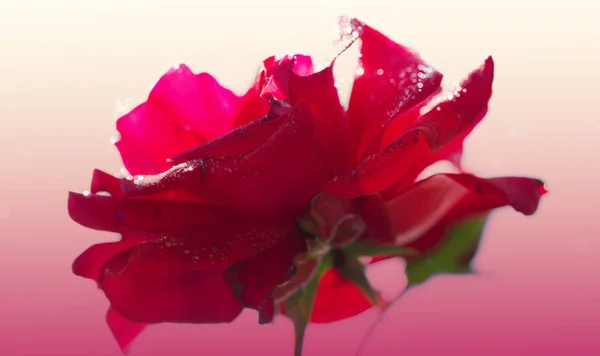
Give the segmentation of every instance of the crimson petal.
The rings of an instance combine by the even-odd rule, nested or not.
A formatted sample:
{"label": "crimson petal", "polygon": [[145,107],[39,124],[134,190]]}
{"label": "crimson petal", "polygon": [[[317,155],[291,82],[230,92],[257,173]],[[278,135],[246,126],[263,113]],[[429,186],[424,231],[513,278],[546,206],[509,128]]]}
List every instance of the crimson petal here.
{"label": "crimson petal", "polygon": [[142,180],[122,181],[123,192],[128,196],[137,196],[162,192],[178,188],[184,188],[213,201],[230,206],[250,214],[273,214],[281,216],[297,215],[304,209],[306,204],[322,187],[331,177],[314,134],[314,124],[309,107],[305,104],[299,102],[289,114],[286,120],[268,140],[256,149],[246,154],[221,156],[195,160],[183,163],[160,175],[147,177]]}
{"label": "crimson petal", "polygon": [[345,116],[344,110],[340,102],[333,72],[333,61],[328,67],[316,73],[305,76],[293,73],[289,81],[292,102],[304,102],[308,104],[315,119],[315,132],[329,166],[335,174],[340,174],[349,170],[355,163],[355,158],[348,155],[349,139],[349,125]]}
{"label": "crimson petal", "polygon": [[99,280],[99,285],[106,295],[112,306],[119,314],[132,321],[146,324],[166,322],[205,323],[225,323],[233,321],[242,310],[242,306],[232,293],[224,271],[202,271],[185,269],[178,264],[165,259],[163,255],[156,254],[157,250],[134,247],[120,253],[105,264]]}
{"label": "crimson petal", "polygon": [[440,110],[433,109],[422,117],[405,133],[379,152],[363,160],[356,169],[332,182],[326,189],[329,193],[343,197],[351,198],[363,195],[376,194],[400,182],[404,188],[406,183],[414,181],[415,167],[421,167],[418,172],[422,171],[423,162],[428,160],[439,151],[454,154],[466,136],[483,117],[487,109],[487,103],[491,95],[491,87],[494,65],[490,56],[481,68],[477,69],[463,82],[462,87],[471,89],[465,93],[439,105]]}
{"label": "crimson petal", "polygon": [[272,291],[279,285],[289,280],[293,274],[293,266],[294,258],[297,254],[306,250],[306,245],[302,236],[295,233],[288,236],[275,246],[241,262],[228,269],[228,275],[235,294],[245,307],[255,309],[259,312],[259,323],[263,324],[271,322],[275,312]]}
{"label": "crimson petal", "polygon": [[415,127],[428,131],[430,136],[436,141],[435,146],[440,148],[436,150],[425,149],[419,152],[417,157],[407,174],[385,195],[392,195],[413,183],[420,173],[430,165],[441,160],[449,160],[460,169],[463,143],[465,139],[482,120],[488,111],[488,103],[492,94],[492,86],[494,75],[494,63],[491,57],[488,57],[482,66],[474,71],[455,88],[452,92],[447,94],[445,100],[420,117],[416,122]]}
{"label": "crimson petal", "polygon": [[377,142],[381,140],[382,130],[393,118],[401,114],[427,98],[439,88],[442,79],[442,75],[422,60],[418,55],[407,48],[393,41],[374,29],[356,20],[349,20],[345,26],[351,26],[351,33],[357,33],[361,41],[359,71],[354,80],[348,108],[348,117],[359,156],[367,156],[376,152],[378,146]]}
{"label": "crimson petal", "polygon": [[542,181],[535,179],[516,177],[508,177],[485,179],[466,174],[438,174],[419,182],[393,199],[385,203],[394,231],[393,242],[420,250],[428,249],[436,244],[443,235],[443,230],[455,222],[474,214],[486,212],[499,207],[510,206],[525,215],[531,215],[536,211],[540,198],[545,192]]}
{"label": "crimson petal", "polygon": [[199,226],[230,215],[229,213],[219,208],[197,203],[160,200],[117,198],[110,196],[92,195],[86,196],[82,194],[69,192],[68,209],[70,216],[75,222],[92,229],[124,233],[128,231],[144,231],[154,233],[167,233],[181,230],[187,228]]}
{"label": "crimson petal", "polygon": [[139,251],[151,251],[151,254],[158,256],[189,269],[200,270],[224,270],[239,262],[251,257],[278,244],[295,230],[294,219],[274,219],[241,217],[221,220],[211,224],[201,225],[197,228],[185,230],[175,234],[164,236],[154,240],[143,243],[138,246]]}
{"label": "crimson petal", "polygon": [[[361,290],[354,284],[350,282],[342,276],[340,272],[335,269],[329,269],[322,277],[319,283],[310,321],[313,323],[327,323],[342,320],[359,314],[374,306]],[[341,296],[343,300],[339,300]]]}

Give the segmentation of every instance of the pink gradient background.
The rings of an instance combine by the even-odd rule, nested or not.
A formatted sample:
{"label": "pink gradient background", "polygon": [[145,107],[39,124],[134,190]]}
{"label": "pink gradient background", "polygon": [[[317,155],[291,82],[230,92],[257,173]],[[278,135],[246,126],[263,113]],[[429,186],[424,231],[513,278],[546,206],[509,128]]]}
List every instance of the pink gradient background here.
{"label": "pink gradient background", "polygon": [[[572,0],[565,2],[510,0],[496,3],[476,0],[386,1],[264,0],[244,1],[66,0],[1,0],[0,5],[0,339],[0,356],[99,356],[120,354],[103,318],[108,302],[91,281],[72,276],[69,264],[89,244],[113,238],[108,234],[84,229],[69,220],[66,209],[67,190],[86,190],[94,167],[117,173],[120,164],[116,149],[109,144],[117,111],[139,102],[169,65],[182,60],[198,71],[208,71],[240,94],[253,76],[261,60],[271,54],[303,50],[325,61],[332,53],[336,15],[355,15],[392,37],[419,50],[426,59],[446,75],[446,85],[461,78],[491,53],[498,68],[489,115],[467,142],[466,166],[484,176],[516,174],[544,178],[551,191],[534,217],[526,218],[505,208],[494,215],[475,265],[482,274],[468,277],[440,277],[410,293],[390,310],[368,344],[363,355],[462,355],[585,356],[600,355],[600,218],[598,214],[600,133],[600,26],[594,25],[600,6],[589,0]],[[274,325],[257,326],[255,312],[247,311],[232,325],[209,326],[159,325],[148,328],[133,346],[131,356],[173,355],[291,354],[293,335],[289,321],[278,319]],[[306,338],[306,355],[353,355],[361,337],[378,312],[372,311],[338,324],[311,326]],[[402,282],[398,266],[391,263],[372,273],[377,283],[391,296]],[[346,92],[352,72],[352,56],[346,56],[337,69]]]}

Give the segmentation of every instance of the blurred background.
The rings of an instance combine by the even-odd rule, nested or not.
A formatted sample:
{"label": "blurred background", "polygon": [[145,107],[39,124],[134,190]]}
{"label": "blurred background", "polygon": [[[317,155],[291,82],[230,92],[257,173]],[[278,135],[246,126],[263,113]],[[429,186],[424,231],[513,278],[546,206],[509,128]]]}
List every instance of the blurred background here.
{"label": "blurred background", "polygon": [[[70,262],[90,244],[114,238],[109,234],[88,230],[69,221],[66,209],[67,190],[86,190],[94,167],[117,173],[121,167],[117,151],[110,143],[116,117],[143,100],[160,75],[176,62],[185,62],[196,72],[206,71],[239,94],[245,91],[262,60],[275,53],[302,52],[313,54],[318,65],[335,55],[337,15],[354,15],[399,42],[411,46],[445,75],[445,85],[459,80],[491,54],[496,63],[494,94],[488,116],[467,141],[465,166],[483,176],[520,175],[544,178],[550,191],[536,215],[528,219],[506,208],[494,214],[475,265],[481,274],[467,277],[439,277],[410,293],[390,310],[367,344],[362,355],[434,355],[585,356],[600,355],[600,227],[598,182],[600,143],[600,27],[596,22],[600,5],[588,0],[555,1],[509,0],[498,2],[471,0],[390,1],[386,0],[223,1],[147,0],[0,0],[0,356],[118,356],[119,350],[103,319],[108,303],[93,282],[72,276]],[[287,320],[277,320],[273,325],[257,326],[255,312],[247,311],[234,324],[217,326],[159,325],[148,328],[133,345],[132,356],[179,355],[292,354],[293,330]],[[374,310],[338,324],[310,326],[307,334],[306,355],[354,355],[360,338],[379,313]],[[392,261],[369,272],[375,283],[390,297],[402,287],[401,264]],[[348,94],[357,51],[345,55],[336,68],[342,92]]]}

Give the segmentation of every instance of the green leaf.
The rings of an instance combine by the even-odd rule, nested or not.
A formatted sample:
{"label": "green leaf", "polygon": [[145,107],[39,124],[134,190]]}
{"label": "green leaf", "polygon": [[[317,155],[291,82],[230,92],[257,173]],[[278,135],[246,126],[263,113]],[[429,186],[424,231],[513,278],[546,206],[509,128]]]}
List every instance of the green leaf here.
{"label": "green leaf", "polygon": [[447,234],[444,237],[440,245],[430,252],[415,259],[408,259],[406,267],[406,273],[408,280],[408,287],[414,286],[424,282],[434,275],[443,273],[460,274],[472,273],[471,264],[480,242],[488,214],[484,214],[469,218],[458,223],[451,227]]}
{"label": "green leaf", "polygon": [[315,275],[307,284],[292,295],[286,301],[286,315],[293,320],[295,332],[295,347],[294,356],[301,356],[302,352],[304,337],[306,328],[309,322],[318,286],[321,278],[326,271],[332,267],[333,263],[333,259],[331,255],[327,253],[321,260]]}
{"label": "green leaf", "polygon": [[359,240],[350,245],[344,247],[344,251],[359,256],[373,257],[386,256],[398,256],[402,257],[409,256],[414,256],[419,253],[415,250],[407,247],[394,245],[382,245],[370,240],[363,239],[365,240]]}

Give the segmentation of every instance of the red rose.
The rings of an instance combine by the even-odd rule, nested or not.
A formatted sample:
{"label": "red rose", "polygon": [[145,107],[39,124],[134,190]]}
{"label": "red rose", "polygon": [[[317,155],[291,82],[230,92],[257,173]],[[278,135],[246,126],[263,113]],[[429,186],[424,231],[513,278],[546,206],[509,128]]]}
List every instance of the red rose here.
{"label": "red rose", "polygon": [[435,272],[465,272],[476,250],[480,231],[464,223],[507,204],[525,215],[533,214],[544,191],[540,180],[513,177],[486,179],[467,174],[438,174],[416,183],[417,176],[429,165],[445,159],[459,166],[463,140],[484,117],[492,91],[494,64],[490,57],[437,105],[424,110],[440,89],[442,75],[409,50],[356,20],[346,20],[343,26],[349,39],[360,39],[361,58],[347,110],[340,105],[333,75],[333,62],[323,70],[314,73],[310,57],[298,55],[266,59],[253,86],[240,98],[205,73],[195,74],[185,65],[175,66],[158,81],[146,101],[116,122],[121,138],[116,145],[129,172],[136,176],[120,179],[95,170],[89,194],[69,193],[69,216],[84,227],[122,234],[121,241],[94,245],[78,257],[73,264],[74,274],[95,280],[112,304],[106,318],[122,349],[148,324],[164,322],[221,323],[234,321],[244,307],[258,310],[261,323],[270,322],[279,310],[296,321],[301,333],[306,322],[330,322],[350,317],[378,304],[385,304],[367,283],[357,256],[373,256],[373,262],[399,254],[408,260],[409,287],[422,282]]}

